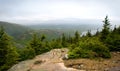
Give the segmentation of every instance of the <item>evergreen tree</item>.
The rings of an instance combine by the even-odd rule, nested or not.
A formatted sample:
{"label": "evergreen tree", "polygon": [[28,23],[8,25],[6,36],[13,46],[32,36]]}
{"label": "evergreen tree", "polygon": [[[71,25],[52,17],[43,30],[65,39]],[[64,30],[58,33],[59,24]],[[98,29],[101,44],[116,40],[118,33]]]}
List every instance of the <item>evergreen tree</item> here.
{"label": "evergreen tree", "polygon": [[45,45],[48,50],[48,51],[52,49],[51,44],[51,42],[46,41]]}
{"label": "evergreen tree", "polygon": [[31,41],[29,44],[29,46],[35,50],[36,55],[38,55],[40,52],[40,39],[39,41],[40,37],[39,39],[36,33],[34,33]]}
{"label": "evergreen tree", "polygon": [[20,50],[19,49],[20,58],[19,56],[20,60],[21,61],[34,58],[35,56],[35,50],[28,45],[27,47],[23,48]]}
{"label": "evergreen tree", "polygon": [[117,29],[115,24],[113,31],[114,32],[116,32]]}
{"label": "evergreen tree", "polygon": [[69,35],[67,42],[71,44],[73,43],[73,38]]}
{"label": "evergreen tree", "polygon": [[77,43],[79,42],[80,36],[79,32],[77,31],[76,30],[75,35],[74,42]]}
{"label": "evergreen tree", "polygon": [[90,30],[88,30],[88,33],[87,31],[86,36],[91,37],[92,35]]}
{"label": "evergreen tree", "polygon": [[43,35],[41,37],[41,41],[44,41],[46,37],[47,36]]}
{"label": "evergreen tree", "polygon": [[66,45],[66,38],[64,32],[62,35],[62,46],[65,47]]}
{"label": "evergreen tree", "polygon": [[13,41],[12,43],[10,36],[6,34],[3,27],[1,27],[0,30],[0,71],[5,71],[9,68],[14,64],[17,62],[18,58],[18,52],[17,54],[16,49],[13,45]]}
{"label": "evergreen tree", "polygon": [[108,18],[108,16],[106,16],[104,21],[102,22],[104,23],[103,28],[101,33],[101,37],[100,37],[103,42],[107,37],[110,31],[110,22]]}
{"label": "evergreen tree", "polygon": [[100,33],[98,29],[97,30],[95,34],[95,36],[98,36]]}
{"label": "evergreen tree", "polygon": [[120,28],[118,28],[120,27],[116,28],[116,25],[113,30],[108,36],[106,40],[106,43],[109,48],[110,51],[120,51]]}
{"label": "evergreen tree", "polygon": [[29,46],[35,50],[35,54],[38,55],[48,51],[49,49],[50,48],[46,47],[46,43],[44,42],[42,41],[44,41],[46,37],[44,35],[40,37],[42,38],[40,38],[38,37],[36,33],[34,34],[33,35],[31,42],[30,41]]}
{"label": "evergreen tree", "polygon": [[120,34],[120,25],[117,29],[117,33]]}

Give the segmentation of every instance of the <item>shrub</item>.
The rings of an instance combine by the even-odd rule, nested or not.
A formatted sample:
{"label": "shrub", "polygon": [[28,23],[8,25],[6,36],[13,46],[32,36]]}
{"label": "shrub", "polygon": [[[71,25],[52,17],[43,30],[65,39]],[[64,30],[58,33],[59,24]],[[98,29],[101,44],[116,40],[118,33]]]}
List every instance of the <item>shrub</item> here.
{"label": "shrub", "polygon": [[35,56],[35,50],[33,48],[29,47],[24,47],[26,48],[21,48],[23,49],[19,50],[20,58],[19,56],[20,60],[21,61],[34,58]]}
{"label": "shrub", "polygon": [[92,58],[96,57],[109,58],[111,57],[109,50],[103,43],[98,40],[98,38],[94,38],[96,37],[92,38],[88,38],[86,41],[86,37],[84,41],[83,40],[79,43],[79,47],[74,47],[74,49],[70,49],[69,54],[68,52],[69,56],[68,54],[69,58]]}

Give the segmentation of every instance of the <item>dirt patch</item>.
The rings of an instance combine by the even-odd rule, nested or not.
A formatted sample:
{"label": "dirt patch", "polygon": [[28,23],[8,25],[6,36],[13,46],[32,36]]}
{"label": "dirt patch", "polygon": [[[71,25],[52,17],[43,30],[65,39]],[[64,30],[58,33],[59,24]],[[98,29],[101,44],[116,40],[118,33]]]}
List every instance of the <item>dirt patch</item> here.
{"label": "dirt patch", "polygon": [[81,70],[82,68],[82,70],[91,71],[120,71],[120,52],[113,52],[111,53],[112,57],[111,59],[95,59],[97,60],[93,59],[78,59],[64,60],[64,63],[66,67],[70,67]]}

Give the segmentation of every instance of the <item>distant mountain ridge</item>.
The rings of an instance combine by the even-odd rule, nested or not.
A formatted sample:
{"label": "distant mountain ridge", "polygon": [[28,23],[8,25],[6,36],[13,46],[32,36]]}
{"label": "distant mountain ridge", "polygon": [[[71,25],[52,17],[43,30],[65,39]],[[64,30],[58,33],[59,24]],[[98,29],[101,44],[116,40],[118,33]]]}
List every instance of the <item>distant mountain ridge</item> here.
{"label": "distant mountain ridge", "polygon": [[6,32],[13,37],[14,37],[15,40],[20,40],[16,42],[21,43],[23,43],[21,44],[25,43],[31,39],[33,33],[35,32],[39,35],[43,35],[42,34],[46,35],[47,38],[45,39],[49,40],[61,37],[62,34],[64,33],[69,36],[69,35],[73,36],[76,30],[77,31],[80,33],[85,32],[89,30],[96,30],[101,28],[102,27],[102,23],[101,25],[97,23],[95,24],[96,23],[91,24],[93,23],[89,24],[90,23],[86,24],[83,24],[85,23],[81,24],[80,23],[74,24],[72,21],[71,24],[61,23],[63,24],[58,23],[58,25],[56,21],[56,24],[48,24],[50,23],[49,21],[47,25],[47,22],[46,24],[30,25],[21,25],[13,23],[6,22],[0,21],[0,26],[3,26],[4,27]]}
{"label": "distant mountain ridge", "polygon": [[0,26],[3,26],[5,30],[8,34],[12,36],[17,35],[19,35],[31,30],[30,28],[17,24],[13,23],[11,23],[0,21]]}
{"label": "distant mountain ridge", "polygon": [[13,23],[6,22],[0,21],[0,26],[3,26],[5,30],[9,35],[13,37],[16,42],[22,44],[26,44],[26,42],[30,41],[33,33],[37,33],[39,35],[44,35],[42,34],[46,35],[46,40],[50,40],[56,38],[57,38],[62,35],[62,32],[61,31],[53,30],[43,29],[37,30],[29,28],[31,27],[20,25]]}
{"label": "distant mountain ridge", "polygon": [[41,30],[54,30],[60,32],[62,32],[68,35],[72,35],[73,36],[75,32],[76,31],[77,31],[82,34],[82,32],[87,32],[85,31],[92,30],[90,31],[94,30],[101,29],[102,25],[92,24],[93,25],[89,24],[55,24],[57,25],[53,24],[40,24],[36,25],[29,25],[28,27],[32,28],[30,29]]}
{"label": "distant mountain ridge", "polygon": [[[22,45],[26,43],[26,41],[27,41],[31,38],[33,31],[33,30],[27,27],[13,23],[6,22],[0,21],[0,26],[3,26],[7,34],[8,34],[14,38],[12,39],[18,43],[18,44],[22,44]],[[19,40],[19,41],[18,42],[18,40]]]}
{"label": "distant mountain ridge", "polygon": [[68,24],[64,23],[60,24],[48,24],[50,23],[46,24],[31,25],[26,25],[26,26],[13,23],[11,23],[0,21],[0,26],[3,26],[8,34],[15,37],[15,38],[20,39],[25,39],[27,35],[29,37],[30,35],[30,37],[32,36],[31,33],[36,32],[41,35],[42,34],[48,35],[46,36],[50,38],[48,39],[53,38],[53,36],[56,38],[61,36],[62,33],[65,33],[69,35],[74,35],[74,32],[78,30],[80,32],[82,32],[90,30],[96,30],[102,27],[100,26],[102,25],[92,24],[78,24],[80,23],[76,24],[72,23],[74,24]]}

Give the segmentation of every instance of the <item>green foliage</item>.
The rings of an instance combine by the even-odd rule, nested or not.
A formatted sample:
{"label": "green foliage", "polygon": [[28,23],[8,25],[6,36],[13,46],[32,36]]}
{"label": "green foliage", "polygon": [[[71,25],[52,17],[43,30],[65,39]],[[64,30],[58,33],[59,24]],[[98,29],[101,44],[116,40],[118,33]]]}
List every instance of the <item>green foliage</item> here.
{"label": "green foliage", "polygon": [[74,39],[74,43],[77,44],[78,44],[78,43],[80,39],[80,35],[78,31],[76,31],[74,35],[75,36]]}
{"label": "green foliage", "polygon": [[108,18],[108,16],[106,16],[104,22],[103,20],[104,25],[103,23],[103,28],[101,33],[101,37],[100,37],[102,42],[103,41],[107,38],[107,37],[110,32],[110,22]]}
{"label": "green foliage", "polygon": [[63,46],[62,42],[57,40],[52,40],[50,43],[51,49],[60,48],[64,47]]}
{"label": "green foliage", "polygon": [[90,30],[88,30],[88,33],[87,31],[86,36],[91,37],[92,35]]}
{"label": "green foliage", "polygon": [[[67,47],[65,48],[69,48],[70,51],[68,53],[69,58],[73,59],[76,58],[100,58],[111,58],[110,51],[120,51],[120,27],[115,27],[114,30],[110,31],[110,23],[107,15],[104,21],[103,21],[104,23],[102,31],[100,33],[97,29],[97,31],[95,35],[91,35],[91,33],[89,30],[85,37],[80,37],[80,35],[78,31],[75,32],[74,36],[69,35],[68,37],[64,34],[60,35],[58,39],[54,39],[51,41],[47,41],[46,38],[48,38],[44,35],[41,36],[39,35],[43,33],[38,34],[38,33],[33,34],[31,41],[24,47],[26,48],[19,48],[17,54],[16,49],[13,45],[13,42],[11,41],[11,37],[9,36],[5,33],[3,28],[0,29],[0,71],[5,71],[18,61],[18,55],[20,61],[28,59],[32,59],[33,58],[37,55],[44,53],[52,49]],[[57,33],[53,33],[52,35],[56,34],[58,35]],[[49,32],[45,33],[47,34],[51,33]],[[47,36],[50,37],[55,37],[53,36]],[[32,37],[30,36],[28,35],[28,37]],[[25,41],[24,41],[25,43],[27,42]],[[42,31],[44,32],[43,29]],[[18,54],[19,52],[19,56]],[[32,36],[32,33],[31,34]]]}
{"label": "green foliage", "polygon": [[40,54],[40,47],[41,43],[40,45],[40,39],[37,35],[36,33],[34,34],[33,35],[31,42],[30,40],[29,46],[35,50],[35,54],[37,55]]}
{"label": "green foliage", "polygon": [[77,47],[68,53],[70,55],[68,56],[70,59],[77,58],[88,58],[92,57],[92,53],[94,53],[90,50],[86,50],[82,48],[78,47]]}
{"label": "green foliage", "polygon": [[19,60],[21,61],[34,58],[36,54],[35,55],[35,50],[29,46],[24,48],[19,49],[19,51],[18,51],[20,55],[19,57],[20,59]]}
{"label": "green foliage", "polygon": [[96,57],[109,58],[111,57],[110,52],[111,51],[120,51],[120,27],[117,28],[115,25],[115,27],[111,32],[110,29],[110,23],[107,15],[104,21],[103,21],[104,23],[102,31],[100,32],[97,30],[96,34],[93,36],[91,34],[89,30],[87,34],[85,35],[87,36],[81,37],[81,39],[79,41],[79,45],[76,45],[72,43],[71,45],[72,45],[70,48],[70,50],[68,54],[69,54],[69,58],[94,58]]}
{"label": "green foliage", "polygon": [[41,37],[41,41],[43,41],[46,37],[47,36],[43,35]]}
{"label": "green foliage", "polygon": [[40,39],[36,33],[34,34],[33,35],[32,40],[30,42],[26,47],[18,50],[19,54],[20,52],[20,58],[19,56],[20,60],[20,61],[28,59],[31,59],[35,57],[35,56],[43,53],[49,51],[50,47],[49,49],[49,44],[42,41],[46,38],[45,37],[43,34]]}
{"label": "green foliage", "polygon": [[104,24],[103,26],[104,28],[102,29],[106,29],[109,30],[110,28],[110,22],[108,18],[108,16],[106,16],[104,22],[103,20]]}
{"label": "green foliage", "polygon": [[66,44],[67,38],[66,39],[65,34],[62,34],[62,46],[65,47],[67,46],[67,42]]}
{"label": "green foliage", "polygon": [[68,39],[67,40],[68,43],[72,44],[74,39],[72,39],[74,38],[69,35]]}
{"label": "green foliage", "polygon": [[3,27],[1,27],[0,30],[0,71],[5,71],[9,68],[15,63],[17,62],[18,58],[18,52],[17,54],[16,49],[13,45],[13,41],[12,43],[10,36],[6,34]]}
{"label": "green foliage", "polygon": [[97,28],[97,31],[94,36],[99,36],[100,34],[100,33]]}
{"label": "green foliage", "polygon": [[95,57],[96,56],[97,57],[110,58],[111,56],[108,48],[103,44],[99,42],[95,42],[97,43],[91,44],[92,51],[96,53]]}
{"label": "green foliage", "polygon": [[108,36],[106,40],[106,43],[105,44],[109,47],[110,51],[120,51],[120,37],[119,28],[115,28],[117,29],[112,31],[114,32],[111,32]]}
{"label": "green foliage", "polygon": [[44,34],[43,37],[42,35],[40,39],[36,33],[34,34],[33,35],[31,42],[30,40],[29,46],[35,50],[35,54],[38,55],[43,53],[49,51],[49,47],[46,47],[46,43],[43,41],[45,38]]}
{"label": "green foliage", "polygon": [[[29,40],[32,36],[31,33],[33,33],[33,30],[27,27],[23,26],[13,23],[4,22],[0,21],[0,26],[3,26],[5,30],[5,32],[14,38],[13,40],[18,44],[21,45],[25,45]],[[18,40],[19,40],[19,41],[18,42]],[[18,46],[17,45],[17,47],[18,47]]]}
{"label": "green foliage", "polygon": [[82,40],[79,45],[79,47],[75,47],[74,49],[72,48],[69,53],[69,58],[92,58],[99,57],[106,58],[110,58],[111,57],[110,54],[109,49],[102,43],[97,39],[99,38],[93,37],[94,38],[90,37],[92,38],[86,37],[84,39],[80,39]]}
{"label": "green foliage", "polygon": [[38,52],[38,54],[41,54],[46,52],[50,50],[50,48],[46,46],[46,43],[45,42],[41,42],[39,45]]}
{"label": "green foliage", "polygon": [[101,37],[100,38],[103,43],[104,41],[104,44],[108,47],[110,51],[120,51],[120,27],[116,28],[116,25],[112,31],[110,31],[110,23],[107,15],[104,21],[103,20],[104,23],[103,28],[101,33]]}

